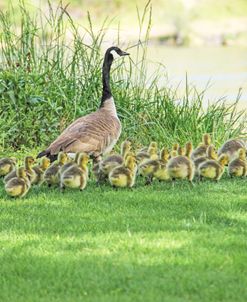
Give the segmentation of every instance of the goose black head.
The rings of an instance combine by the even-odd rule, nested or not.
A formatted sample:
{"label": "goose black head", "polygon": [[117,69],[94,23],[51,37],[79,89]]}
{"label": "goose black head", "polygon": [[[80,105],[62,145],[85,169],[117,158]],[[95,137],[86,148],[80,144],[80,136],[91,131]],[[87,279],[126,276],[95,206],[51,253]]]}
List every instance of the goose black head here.
{"label": "goose black head", "polygon": [[106,54],[111,54],[111,56],[113,51],[114,51],[120,56],[125,56],[130,54],[126,52],[121,50],[119,47],[113,46],[109,48],[108,48],[106,52]]}

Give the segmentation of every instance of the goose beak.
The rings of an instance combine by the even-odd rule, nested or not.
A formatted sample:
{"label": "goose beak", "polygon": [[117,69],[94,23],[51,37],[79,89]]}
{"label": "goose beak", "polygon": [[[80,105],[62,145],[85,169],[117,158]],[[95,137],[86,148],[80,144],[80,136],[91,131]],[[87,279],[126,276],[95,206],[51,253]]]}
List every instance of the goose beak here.
{"label": "goose beak", "polygon": [[129,53],[122,51],[121,56],[125,56],[130,55]]}

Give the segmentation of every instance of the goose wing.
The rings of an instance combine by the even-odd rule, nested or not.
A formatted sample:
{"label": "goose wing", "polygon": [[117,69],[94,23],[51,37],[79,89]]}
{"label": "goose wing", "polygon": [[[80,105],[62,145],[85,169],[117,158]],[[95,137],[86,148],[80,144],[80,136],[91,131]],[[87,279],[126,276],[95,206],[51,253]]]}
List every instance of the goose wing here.
{"label": "goose wing", "polygon": [[121,125],[119,119],[115,116],[109,115],[103,110],[99,110],[86,116],[85,116],[78,119],[65,129],[61,134],[45,151],[40,153],[42,157],[43,154],[47,156],[52,155],[56,155],[61,151],[74,153],[77,152],[85,152],[95,157],[96,157],[106,152],[109,148],[113,147],[120,135],[121,131]]}

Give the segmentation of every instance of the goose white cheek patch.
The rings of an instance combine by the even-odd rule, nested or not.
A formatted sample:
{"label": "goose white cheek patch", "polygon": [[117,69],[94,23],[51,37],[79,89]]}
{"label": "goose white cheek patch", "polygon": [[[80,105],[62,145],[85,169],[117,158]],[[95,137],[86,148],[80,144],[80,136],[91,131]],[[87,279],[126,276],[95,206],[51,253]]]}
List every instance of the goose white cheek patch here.
{"label": "goose white cheek patch", "polygon": [[112,50],[110,53],[112,54],[114,59],[118,58],[119,56],[115,50]]}

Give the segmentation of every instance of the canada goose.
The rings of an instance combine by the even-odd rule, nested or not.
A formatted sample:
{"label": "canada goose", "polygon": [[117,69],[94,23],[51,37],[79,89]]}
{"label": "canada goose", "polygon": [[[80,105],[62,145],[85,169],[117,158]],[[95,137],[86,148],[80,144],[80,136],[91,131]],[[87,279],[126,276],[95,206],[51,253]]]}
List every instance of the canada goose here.
{"label": "canada goose", "polygon": [[21,167],[17,169],[16,173],[16,177],[10,179],[5,185],[5,189],[6,193],[12,197],[24,197],[27,193],[29,190],[31,186],[29,179],[28,179],[26,171],[24,167]]}
{"label": "canada goose", "polygon": [[209,160],[199,165],[198,170],[200,176],[200,180],[202,180],[203,176],[205,178],[209,178],[214,180],[219,181],[222,176],[224,172],[224,166],[228,164],[229,160],[229,159],[228,155],[224,154],[221,154],[219,158],[216,160]]}
{"label": "canada goose", "polygon": [[238,151],[239,157],[236,159],[232,160],[229,164],[228,168],[228,172],[230,177],[236,176],[237,177],[245,177],[247,174],[247,167],[246,156],[246,152],[244,148],[240,148]]}
{"label": "canada goose", "polygon": [[46,170],[47,170],[50,165],[50,159],[46,157],[43,157],[40,164],[33,167],[33,169],[35,173],[36,174],[35,179],[33,182],[33,184],[37,184],[41,185],[43,183],[44,179],[44,174]]}
{"label": "canada goose", "polygon": [[206,156],[207,149],[208,147],[211,143],[211,138],[209,134],[204,134],[202,139],[203,139],[202,143],[201,143],[197,146],[192,153],[191,158],[194,160],[199,157]]}
{"label": "canada goose", "polygon": [[85,153],[81,153],[78,159],[77,164],[78,165],[74,165],[67,169],[61,174],[60,187],[62,190],[66,187],[73,188],[80,188],[80,190],[82,190],[86,187],[88,176],[88,169],[87,165],[89,160],[89,156]]}
{"label": "canada goose", "polygon": [[45,172],[44,176],[44,180],[48,185],[48,187],[51,187],[53,185],[59,184],[60,180],[59,169],[66,163],[68,159],[68,155],[67,154],[63,152],[59,152],[57,162],[54,162]]}
{"label": "canada goose", "polygon": [[180,147],[179,154],[186,154],[184,155],[180,155],[173,157],[168,161],[167,166],[169,176],[172,180],[179,179],[183,179],[187,178],[191,183],[193,179],[195,170],[193,161],[190,159],[192,151],[192,143],[188,142],[185,149]]}
{"label": "canada goose", "polygon": [[231,139],[227,141],[219,148],[218,153],[219,157],[222,154],[227,154],[229,158],[229,161],[231,161],[239,157],[238,151],[240,148],[244,148],[246,152],[246,146],[244,141],[240,139]]}
{"label": "canada goose", "polygon": [[[32,184],[35,182],[36,176],[35,171],[34,171],[32,166],[35,161],[33,157],[31,156],[26,156],[24,160],[24,168],[26,172],[27,176]],[[14,170],[12,171],[4,177],[4,183],[6,183],[12,178],[17,177],[17,172],[18,171]]]}
{"label": "canada goose", "polygon": [[0,160],[0,176],[4,176],[8,174],[15,169],[16,161],[16,159],[14,158],[3,158],[1,159]]}
{"label": "canada goose", "polygon": [[110,172],[109,177],[110,184],[114,187],[128,187],[132,188],[135,183],[136,174],[137,168],[136,160],[134,156],[130,155],[129,157],[128,155],[124,164],[115,168]]}
{"label": "canada goose", "polygon": [[58,138],[53,142],[50,145],[45,151],[39,153],[37,157],[47,156],[53,161],[57,158],[57,154],[61,151],[69,153],[84,152],[90,155],[96,162],[100,160],[100,156],[110,152],[118,140],[121,133],[121,124],[118,117],[110,86],[110,70],[114,58],[112,53],[115,52],[120,56],[130,55],[128,53],[123,51],[117,47],[111,47],[106,50],[103,64],[102,73],[103,88],[101,102],[99,109],[95,112],[79,118],[66,128]]}
{"label": "canada goose", "polygon": [[199,165],[204,162],[208,160],[217,160],[218,157],[216,149],[214,145],[210,145],[209,147],[208,145],[207,152],[206,156],[202,156],[195,159],[194,161],[195,169],[195,173],[197,176],[199,175],[198,170]]}
{"label": "canada goose", "polygon": [[103,174],[104,174],[107,176],[108,176],[111,170],[117,166],[122,165],[127,155],[131,148],[131,143],[128,141],[124,141],[121,145],[121,155],[117,154],[114,154],[109,156],[105,159],[103,160],[99,163],[99,167]]}

